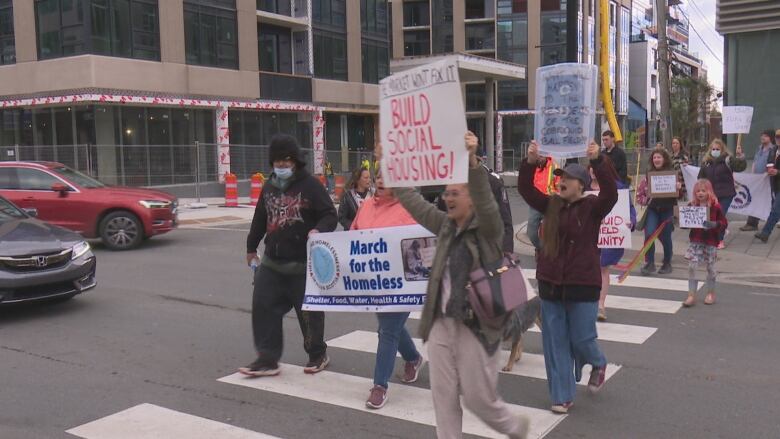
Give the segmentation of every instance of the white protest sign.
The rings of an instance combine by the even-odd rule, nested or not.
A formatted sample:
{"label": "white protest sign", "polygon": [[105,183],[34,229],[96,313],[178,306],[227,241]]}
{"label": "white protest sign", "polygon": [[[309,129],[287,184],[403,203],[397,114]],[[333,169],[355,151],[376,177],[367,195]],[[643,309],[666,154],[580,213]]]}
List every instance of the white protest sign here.
{"label": "white protest sign", "polygon": [[676,171],[656,171],[647,173],[649,180],[649,196],[656,198],[674,198],[678,197],[677,180],[678,176]]}
{"label": "white protest sign", "polygon": [[307,273],[305,294],[303,305],[303,310],[328,311],[391,312],[421,311],[424,302],[432,261],[431,253],[435,250],[436,237],[420,225],[316,234],[307,243]]}
{"label": "white protest sign", "polygon": [[[630,194],[628,189],[618,189],[618,201],[608,215],[602,221],[599,232],[598,248],[631,248],[632,244],[631,235]],[[592,195],[598,195],[599,191],[589,191],[585,194]]]}
{"label": "white protest sign", "polygon": [[754,111],[753,107],[747,106],[724,106],[722,109],[722,120],[723,134],[745,134],[750,132],[753,112]]}
{"label": "white protest sign", "polygon": [[682,228],[704,228],[703,223],[709,219],[708,210],[708,206],[680,206],[678,214],[679,216],[679,226]]}
{"label": "white protest sign", "polygon": [[536,94],[535,103],[537,112],[534,122],[534,130],[535,138],[540,146],[540,154],[558,159],[586,156],[587,145],[594,136],[596,121],[596,106],[598,86],[598,69],[596,65],[571,63],[563,63],[538,68],[536,76]]}
{"label": "white protest sign", "polygon": [[385,187],[408,187],[465,183],[468,179],[468,153],[465,147],[464,136],[467,130],[461,87],[455,58],[448,58],[444,60],[394,74],[380,81],[380,134],[383,150],[381,168]]}

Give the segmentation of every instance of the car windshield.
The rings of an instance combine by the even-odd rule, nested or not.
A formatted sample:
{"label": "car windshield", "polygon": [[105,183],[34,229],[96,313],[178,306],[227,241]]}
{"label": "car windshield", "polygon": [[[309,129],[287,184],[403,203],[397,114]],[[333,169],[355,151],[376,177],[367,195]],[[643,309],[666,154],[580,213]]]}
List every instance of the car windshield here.
{"label": "car windshield", "polygon": [[61,166],[52,169],[55,173],[84,188],[101,188],[106,185],[95,179],[70,168],[65,166]]}
{"label": "car windshield", "polygon": [[0,222],[5,222],[17,219],[22,219],[27,216],[14,205],[4,198],[0,198]]}

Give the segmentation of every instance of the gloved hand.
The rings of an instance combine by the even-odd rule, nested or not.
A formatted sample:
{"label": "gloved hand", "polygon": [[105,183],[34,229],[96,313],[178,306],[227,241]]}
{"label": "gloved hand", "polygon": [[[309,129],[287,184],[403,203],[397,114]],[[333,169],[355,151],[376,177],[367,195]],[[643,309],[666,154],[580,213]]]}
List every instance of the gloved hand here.
{"label": "gloved hand", "polygon": [[718,223],[714,221],[710,221],[708,220],[703,222],[703,226],[704,228],[709,230],[710,229],[717,227]]}

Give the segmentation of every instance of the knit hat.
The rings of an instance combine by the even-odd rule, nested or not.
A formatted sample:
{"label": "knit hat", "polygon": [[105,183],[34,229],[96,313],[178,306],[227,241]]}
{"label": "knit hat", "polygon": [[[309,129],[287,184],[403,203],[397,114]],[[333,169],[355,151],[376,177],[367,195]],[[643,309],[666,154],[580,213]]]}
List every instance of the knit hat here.
{"label": "knit hat", "polygon": [[302,153],[296,139],[292,136],[285,134],[275,134],[270,141],[269,156],[269,160],[272,167],[275,161],[282,160],[291,160],[296,162],[298,168],[302,168],[306,165],[303,160]]}

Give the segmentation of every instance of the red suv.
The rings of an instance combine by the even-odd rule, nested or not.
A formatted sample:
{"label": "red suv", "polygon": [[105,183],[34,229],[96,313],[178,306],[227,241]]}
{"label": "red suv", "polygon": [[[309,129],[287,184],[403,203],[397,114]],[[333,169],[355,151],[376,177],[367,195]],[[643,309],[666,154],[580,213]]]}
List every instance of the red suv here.
{"label": "red suv", "polygon": [[107,186],[62,164],[51,162],[0,162],[0,194],[21,208],[37,210],[37,217],[44,221],[73,230],[88,238],[100,238],[107,247],[113,250],[124,250],[136,247],[146,238],[171,231],[177,226],[177,198],[162,191],[137,188]]}

